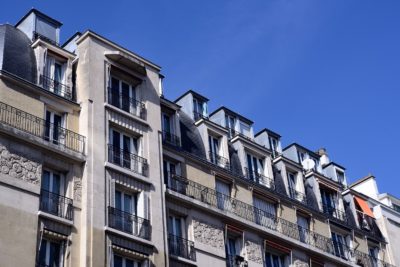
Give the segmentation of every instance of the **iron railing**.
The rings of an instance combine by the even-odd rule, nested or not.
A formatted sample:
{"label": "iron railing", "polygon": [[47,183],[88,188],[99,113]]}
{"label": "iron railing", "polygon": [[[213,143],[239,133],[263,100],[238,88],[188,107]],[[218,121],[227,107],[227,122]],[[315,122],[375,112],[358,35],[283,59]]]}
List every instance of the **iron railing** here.
{"label": "iron railing", "polygon": [[0,103],[0,123],[2,123],[40,138],[51,143],[80,153],[84,153],[85,137],[74,132],[42,119],[33,115],[1,102]]}
{"label": "iron railing", "polygon": [[256,171],[252,171],[247,168],[245,168],[245,174],[246,174],[245,178],[257,184],[265,186],[271,189],[275,189],[275,187],[274,180],[261,174]]}
{"label": "iron railing", "polygon": [[226,257],[227,267],[246,267],[248,266],[248,262],[241,256],[237,255],[229,255],[229,253]]}
{"label": "iron railing", "polygon": [[196,121],[202,119],[207,119],[205,120],[209,119],[208,116],[204,115],[201,113],[200,113],[194,111],[193,113],[194,117],[194,121]]}
{"label": "iron railing", "polygon": [[209,152],[209,161],[214,164],[225,169],[230,170],[230,164],[229,159],[226,158],[217,154],[217,153],[210,151]]}
{"label": "iron railing", "polygon": [[150,221],[146,219],[142,218],[138,216],[109,206],[108,209],[108,223],[109,227],[116,229],[129,234],[143,238],[149,240],[151,235],[151,228]]}
{"label": "iron railing", "polygon": [[306,195],[305,194],[298,191],[291,187],[289,187],[289,194],[290,198],[294,200],[302,203],[306,205],[308,204],[307,201]]}
{"label": "iron railing", "polygon": [[40,84],[44,89],[64,98],[70,100],[72,100],[73,96],[72,91],[70,87],[62,83],[44,75],[40,75]]}
{"label": "iron railing", "polygon": [[354,262],[358,265],[365,267],[395,267],[395,265],[388,263],[373,256],[359,251],[358,250],[354,250],[352,255],[353,261]]}
{"label": "iron railing", "polygon": [[348,220],[345,212],[334,207],[327,205],[326,205],[321,202],[320,201],[321,212],[322,212],[330,218],[330,219],[344,223],[348,224]]}
{"label": "iron railing", "polygon": [[169,234],[168,238],[169,252],[172,255],[185,258],[190,260],[192,261],[196,261],[196,252],[194,246],[194,242],[181,237],[170,234]]}
{"label": "iron railing", "polygon": [[136,173],[138,173],[144,176],[147,176],[148,166],[147,159],[144,158],[130,152],[131,151],[124,150],[119,147],[113,146],[112,144],[108,144],[108,161],[119,166],[130,170]]}
{"label": "iron railing", "polygon": [[171,175],[170,180],[167,184],[167,187],[171,190],[202,202],[211,206],[231,213],[246,220],[257,224],[263,227],[280,233],[286,236],[320,249],[331,254],[334,254],[334,247],[331,239],[306,229],[302,228],[298,225],[281,218],[277,218],[274,214],[269,213],[265,211],[226,195],[220,193],[212,189],[177,175]]}
{"label": "iron railing", "polygon": [[228,134],[230,139],[231,139],[237,136],[240,136],[250,141],[254,142],[254,139],[253,138],[246,135],[232,128],[227,128],[228,130]]}
{"label": "iron railing", "polygon": [[111,88],[108,88],[108,103],[118,108],[131,114],[139,117],[145,120],[146,118],[146,111],[145,104],[142,102],[133,98],[119,93],[113,92]]}
{"label": "iron railing", "polygon": [[53,215],[69,220],[73,220],[73,200],[64,196],[54,193],[43,189],[41,190],[40,199],[40,204],[39,208],[40,210]]}
{"label": "iron railing", "polygon": [[164,143],[168,144],[173,146],[180,147],[180,138],[177,136],[169,132],[163,130],[162,135]]}
{"label": "iron railing", "polygon": [[33,31],[32,41],[34,42],[35,41],[38,39],[44,40],[45,41],[56,46],[60,46],[59,43],[54,40],[52,40],[52,39],[41,34],[35,31]]}

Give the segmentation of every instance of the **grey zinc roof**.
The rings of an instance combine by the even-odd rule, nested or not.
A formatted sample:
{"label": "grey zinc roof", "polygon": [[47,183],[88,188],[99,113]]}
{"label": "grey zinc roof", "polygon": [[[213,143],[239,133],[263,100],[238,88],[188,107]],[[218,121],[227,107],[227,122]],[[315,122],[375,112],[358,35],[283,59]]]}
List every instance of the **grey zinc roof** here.
{"label": "grey zinc roof", "polygon": [[194,121],[187,115],[183,112],[179,110],[180,118],[181,139],[182,143],[182,149],[199,157],[206,158],[206,151],[200,134],[197,128],[194,124]]}
{"label": "grey zinc roof", "polygon": [[29,38],[21,31],[13,26],[8,24],[3,24],[5,25],[0,25],[0,70],[5,71],[25,80],[35,84],[37,83],[37,73],[36,60],[34,52],[31,46],[31,42]]}

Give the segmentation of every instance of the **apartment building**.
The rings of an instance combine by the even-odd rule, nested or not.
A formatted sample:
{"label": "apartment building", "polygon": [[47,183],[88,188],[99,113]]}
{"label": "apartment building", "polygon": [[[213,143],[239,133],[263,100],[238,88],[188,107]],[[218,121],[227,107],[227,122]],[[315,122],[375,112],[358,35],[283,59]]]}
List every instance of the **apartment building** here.
{"label": "apartment building", "polygon": [[400,228],[400,199],[388,193],[380,193],[375,177],[373,175],[369,175],[363,178],[362,178],[350,185],[350,188],[355,191],[363,197],[371,209],[373,213],[363,217],[363,220],[371,220],[370,217],[375,218],[377,223],[388,243],[388,256],[394,265],[399,266],[400,262],[400,256],[397,252],[400,245],[400,240],[398,239]]}
{"label": "apartment building", "polygon": [[165,222],[161,174],[161,113],[160,108],[161,78],[159,66],[91,31],[76,34],[63,44],[59,44],[61,23],[33,8],[16,25],[0,24],[0,207],[0,267],[17,266],[125,266],[166,266],[165,251],[167,240],[163,233]]}
{"label": "apartment building", "polygon": [[360,191],[356,185],[348,186],[345,167],[331,161],[325,149],[313,151],[296,143],[282,147],[280,134],[265,128],[255,133],[253,121],[226,107],[222,107],[209,114],[208,107],[209,99],[191,89],[173,102],[163,96],[161,67],[92,31],[78,32],[61,45],[61,23],[33,8],[16,25],[0,24],[0,213],[0,266],[74,267],[229,266],[372,266],[392,266],[397,263],[395,234],[399,229],[383,225],[389,216],[380,216],[380,209],[400,202],[390,197],[370,197]]}
{"label": "apartment building", "polygon": [[383,235],[374,217],[368,217],[367,228],[363,218],[372,213],[366,199],[353,190],[349,190],[344,167],[330,160],[325,148],[315,152],[295,143],[282,148],[280,135],[268,128],[255,133],[252,121],[226,107],[221,107],[208,114],[208,98],[190,90],[174,101],[162,99],[161,104],[163,136],[163,170],[166,189],[166,210],[170,266],[177,266],[324,266],[394,266],[388,252],[387,240]]}

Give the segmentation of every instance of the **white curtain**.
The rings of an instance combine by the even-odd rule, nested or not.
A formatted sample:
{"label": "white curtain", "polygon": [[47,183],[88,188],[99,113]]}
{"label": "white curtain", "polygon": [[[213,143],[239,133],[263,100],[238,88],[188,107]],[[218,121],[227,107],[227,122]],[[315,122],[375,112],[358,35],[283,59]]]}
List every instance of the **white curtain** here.
{"label": "white curtain", "polygon": [[218,208],[225,210],[229,208],[230,206],[230,188],[228,184],[218,181],[216,181],[216,191],[220,194],[217,194],[217,202]]}
{"label": "white curtain", "polygon": [[48,78],[54,79],[54,71],[55,59],[52,57],[48,56],[46,60],[45,76],[50,77]]}
{"label": "white curtain", "polygon": [[276,214],[276,208],[274,204],[266,201],[265,200],[254,197],[253,199],[253,203],[255,208],[255,215],[256,223],[263,226],[274,229],[276,228],[275,218]]}

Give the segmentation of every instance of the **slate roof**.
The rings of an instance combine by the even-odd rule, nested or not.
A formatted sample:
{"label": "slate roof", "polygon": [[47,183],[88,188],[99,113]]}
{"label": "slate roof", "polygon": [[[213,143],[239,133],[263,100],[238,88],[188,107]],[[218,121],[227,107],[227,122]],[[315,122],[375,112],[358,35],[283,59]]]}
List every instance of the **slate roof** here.
{"label": "slate roof", "polygon": [[37,71],[36,60],[34,52],[31,46],[31,40],[21,31],[13,26],[8,24],[3,24],[5,25],[0,25],[0,70],[5,71],[19,77],[20,78],[35,84],[37,83]]}

